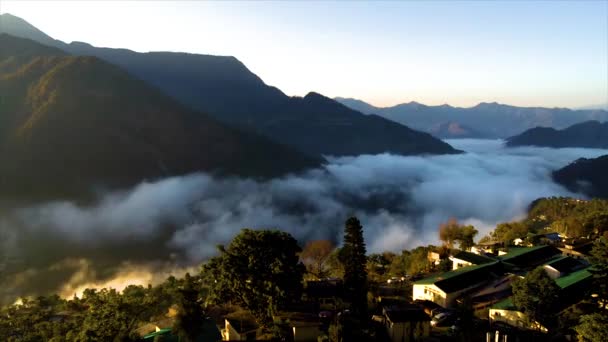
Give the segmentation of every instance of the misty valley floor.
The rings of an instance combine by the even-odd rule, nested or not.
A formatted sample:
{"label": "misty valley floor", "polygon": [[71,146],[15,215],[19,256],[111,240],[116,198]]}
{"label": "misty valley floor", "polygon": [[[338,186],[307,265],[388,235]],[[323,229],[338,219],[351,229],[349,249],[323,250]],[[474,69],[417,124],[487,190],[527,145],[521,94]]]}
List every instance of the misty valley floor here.
{"label": "misty valley floor", "polygon": [[18,209],[4,210],[0,221],[4,273],[0,293],[3,302],[10,302],[21,295],[55,292],[70,296],[88,286],[120,286],[127,279],[132,283],[154,283],[173,273],[183,273],[190,267],[215,254],[215,246],[229,241],[242,228],[275,228],[287,231],[302,242],[311,239],[326,239],[341,241],[343,219],[355,213],[364,227],[369,253],[390,250],[396,251],[437,242],[437,226],[451,217],[478,228],[481,236],[499,223],[522,217],[530,202],[540,197],[557,196],[577,196],[552,181],[550,172],[582,157],[595,157],[608,154],[607,150],[588,149],[504,148],[501,140],[448,140],[453,147],[469,152],[461,155],[403,157],[385,154],[330,159],[326,168],[263,182],[239,178],[217,179],[205,174],[196,174],[142,184],[130,190],[102,195],[96,205],[83,207],[71,202],[55,202]]}

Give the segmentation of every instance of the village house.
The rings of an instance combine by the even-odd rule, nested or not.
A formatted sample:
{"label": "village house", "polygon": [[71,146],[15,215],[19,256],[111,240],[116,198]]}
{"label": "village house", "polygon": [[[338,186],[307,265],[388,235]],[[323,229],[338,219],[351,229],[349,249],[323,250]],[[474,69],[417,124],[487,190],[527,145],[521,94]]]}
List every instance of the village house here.
{"label": "village house", "polygon": [[562,237],[556,232],[549,232],[547,233],[537,234],[537,235],[533,237],[533,241],[537,243],[557,246],[561,244],[562,242]]}
{"label": "village house", "polygon": [[390,341],[395,342],[402,342],[419,341],[429,336],[430,332],[430,318],[420,307],[412,305],[400,305],[396,306],[383,307],[382,317],[375,317],[376,320],[383,324]]}
{"label": "village house", "polygon": [[543,266],[546,272],[551,278],[556,279],[578,270],[586,267],[588,263],[568,256],[561,256],[547,263]]}
{"label": "village house", "polygon": [[427,258],[428,260],[431,264],[436,266],[440,264],[442,260],[443,260],[447,257],[436,251],[429,251],[427,255]]}
{"label": "village house", "polygon": [[309,281],[305,282],[304,295],[305,300],[313,302],[317,307],[317,311],[322,310],[328,310],[335,309],[337,300],[343,296],[343,284],[341,279],[333,278],[314,281]]}
{"label": "village house", "polygon": [[[591,281],[592,276],[587,267],[570,273],[554,280],[560,289],[559,298],[559,304],[556,312],[561,311],[583,299],[585,293],[584,289],[588,287]],[[547,332],[547,328],[539,322],[529,320],[525,313],[521,312],[512,302],[511,298],[508,298],[492,306],[489,310],[489,316],[490,322],[502,322],[510,325],[516,327]]]}
{"label": "village house", "polygon": [[493,262],[480,265],[470,266],[443,273],[417,281],[413,285],[412,300],[428,300],[440,305],[445,308],[454,306],[457,298],[480,287],[503,274],[502,266],[498,261]]}
{"label": "village house", "polygon": [[225,320],[225,327],[221,330],[222,340],[225,341],[237,341],[256,340],[262,332],[254,317],[249,313],[245,311],[240,311],[226,315]]}
{"label": "village house", "polygon": [[316,342],[318,338],[322,333],[321,328],[321,323],[318,315],[308,313],[294,312],[286,312],[280,314],[276,319],[286,322],[292,330],[294,342]]}
{"label": "village house", "polygon": [[589,257],[591,250],[593,246],[593,241],[588,239],[581,238],[577,239],[568,239],[564,241],[564,245],[561,249],[562,254],[570,256],[577,259],[585,259]]}
{"label": "village house", "polygon": [[539,245],[541,246],[527,247],[510,247],[505,254],[499,257],[502,262],[511,265],[514,269],[525,270],[530,270],[545,263],[546,262],[562,254],[561,251],[554,246],[546,245]]}
{"label": "village house", "polygon": [[474,310],[479,311],[486,309],[512,295],[512,290],[511,285],[514,280],[518,278],[518,276],[513,274],[506,274],[490,282],[478,289],[468,294],[469,297]]}
{"label": "village house", "polygon": [[490,241],[481,242],[471,248],[471,252],[475,254],[498,254],[498,251],[502,248],[504,244],[500,242],[492,240]]}
{"label": "village house", "polygon": [[469,252],[463,251],[459,251],[448,258],[452,261],[452,269],[455,270],[468,266],[479,265],[495,261],[495,259],[488,257],[483,254],[477,254]]}
{"label": "village house", "polygon": [[490,323],[502,322],[515,327],[546,332],[549,330],[538,322],[534,321],[530,322],[526,314],[518,310],[512,302],[510,297],[492,306],[489,310],[489,317]]}

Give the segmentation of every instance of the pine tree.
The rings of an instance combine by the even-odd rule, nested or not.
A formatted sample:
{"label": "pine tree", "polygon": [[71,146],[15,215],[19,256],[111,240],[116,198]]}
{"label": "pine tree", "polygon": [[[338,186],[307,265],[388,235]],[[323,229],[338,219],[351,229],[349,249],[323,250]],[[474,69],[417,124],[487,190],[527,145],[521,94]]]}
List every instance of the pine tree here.
{"label": "pine tree", "polygon": [[344,245],[341,252],[341,260],[344,266],[344,286],[346,299],[351,302],[352,313],[360,318],[365,318],[367,311],[367,292],[366,249],[363,234],[363,229],[359,221],[356,217],[351,217],[346,221],[345,226]]}
{"label": "pine tree", "polygon": [[177,317],[173,328],[175,332],[179,337],[181,341],[191,342],[196,340],[197,336],[202,333],[204,321],[204,312],[199,302],[199,291],[196,286],[195,281],[188,273],[186,273],[183,287],[178,290],[178,304],[179,308]]}

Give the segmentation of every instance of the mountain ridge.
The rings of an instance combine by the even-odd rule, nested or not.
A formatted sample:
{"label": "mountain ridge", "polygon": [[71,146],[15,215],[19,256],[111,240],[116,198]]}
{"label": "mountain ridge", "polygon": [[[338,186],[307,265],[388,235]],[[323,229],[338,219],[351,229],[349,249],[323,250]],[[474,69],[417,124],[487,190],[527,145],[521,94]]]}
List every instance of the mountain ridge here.
{"label": "mountain ridge", "polygon": [[118,67],[93,56],[56,55],[56,51],[32,41],[0,34],[1,65],[9,65],[11,47],[20,51],[23,46],[30,45],[28,55],[9,67],[0,70],[0,154],[4,160],[0,168],[0,187],[3,193],[24,193],[36,195],[75,194],[96,185],[111,187],[129,186],[143,181],[201,171],[249,177],[273,177],[320,166],[322,159],[305,155],[261,137],[226,126],[202,113],[194,112]]}
{"label": "mountain ridge", "polygon": [[552,147],[556,148],[569,147],[594,148],[608,148],[608,122],[601,123],[598,121],[587,121],[573,125],[561,130],[557,130],[549,127],[536,127],[528,130],[516,136],[506,139],[506,146],[514,147],[517,146],[531,146]]}
{"label": "mountain ridge", "polygon": [[[434,127],[448,123],[456,123],[461,126],[467,127],[481,135],[490,138],[507,138],[522,133],[528,129],[540,126],[562,129],[577,123],[591,120],[608,121],[608,111],[602,110],[575,110],[566,108],[520,107],[493,102],[483,102],[471,107],[453,107],[448,105],[432,106],[422,104],[415,102],[404,103],[389,107],[375,107],[357,99],[339,97],[335,99],[367,114],[374,113],[419,130],[432,133]],[[458,136],[448,135],[439,135],[440,138],[458,138]]]}
{"label": "mountain ridge", "polygon": [[578,192],[582,192],[591,197],[598,197],[608,199],[608,177],[606,177],[606,170],[608,170],[608,154],[597,158],[589,159],[582,158],[552,173],[553,179],[567,188],[571,191]]}
{"label": "mountain ridge", "polygon": [[[459,153],[448,144],[422,132],[417,132],[403,125],[381,118],[371,117],[345,107],[329,98],[318,100],[315,96],[289,97],[277,88],[265,84],[261,78],[246,68],[244,64],[234,57],[162,52],[139,53],[124,49],[96,48],[89,44],[77,43],[67,44],[55,41],[55,46],[73,55],[92,55],[123,68],[136,77],[156,87],[183,104],[197,111],[207,113],[222,122],[263,136],[311,155],[348,155],[390,153],[405,155]],[[11,32],[18,35],[20,27],[12,27]]]}

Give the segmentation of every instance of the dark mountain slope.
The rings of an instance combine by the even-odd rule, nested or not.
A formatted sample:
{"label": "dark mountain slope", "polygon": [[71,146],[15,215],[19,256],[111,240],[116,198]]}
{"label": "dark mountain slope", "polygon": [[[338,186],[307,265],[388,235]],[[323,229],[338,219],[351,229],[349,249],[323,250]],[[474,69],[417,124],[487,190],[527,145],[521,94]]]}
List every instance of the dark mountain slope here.
{"label": "dark mountain slope", "polygon": [[33,42],[0,34],[0,65],[13,58],[8,51],[14,50],[18,53],[24,45],[31,44],[29,52],[39,48],[40,57],[21,58],[23,64],[0,72],[0,117],[3,123],[0,135],[1,158],[0,173],[0,192],[44,193],[75,192],[90,188],[91,184],[107,186],[125,186],[147,179],[200,171],[212,171],[249,176],[275,176],[319,165],[320,159],[311,158],[257,136],[229,128],[202,114],[187,109],[170,98],[120,69],[94,57],[74,57],[56,56],[54,51]]}
{"label": "dark mountain slope", "polygon": [[[123,49],[98,48],[84,43],[67,44],[55,41],[53,45],[75,55],[89,55],[98,57],[123,68],[135,76],[153,85],[191,108],[208,113],[219,120],[266,136],[271,139],[296,148],[309,154],[354,155],[365,153],[391,152],[399,154],[452,153],[458,152],[450,146],[425,134],[419,134],[399,124],[370,117],[349,109],[326,97],[323,101],[311,101],[310,95],[303,98],[290,98],[277,89],[267,85],[234,57],[213,56],[192,54],[163,52],[139,53]],[[31,29],[13,27],[11,33],[18,35],[21,30],[25,32]],[[349,131],[335,131],[344,129]]]}
{"label": "dark mountain slope", "polygon": [[[411,127],[415,129],[433,133],[434,128],[447,123],[455,123],[462,127],[467,127],[473,132],[482,136],[492,138],[506,138],[538,126],[562,129],[577,123],[591,120],[608,121],[608,111],[602,110],[573,110],[565,108],[519,107],[495,103],[481,103],[473,107],[467,108],[452,107],[448,105],[434,106],[427,106],[416,102],[412,102],[384,108],[374,107],[362,101],[353,99],[335,98],[340,102],[355,109],[361,110],[368,114],[377,114],[387,118]],[[458,138],[450,134],[443,135],[437,135],[443,138]]]}
{"label": "dark mountain slope", "polygon": [[[95,55],[123,67],[142,79],[156,86],[188,106],[210,113],[219,120],[263,135],[311,154],[342,155],[389,152],[401,154],[448,153],[456,152],[450,146],[429,136],[419,134],[404,126],[369,117],[348,108],[328,98],[315,102],[316,95],[290,98],[274,87],[268,86],[234,57],[227,57],[158,52],[141,54],[125,50],[101,49],[80,43],[73,43],[65,48],[68,52],[81,55]],[[379,131],[380,126],[388,130]]]}
{"label": "dark mountain slope", "polygon": [[578,191],[583,192],[592,197],[608,198],[608,168],[608,155],[592,159],[580,159],[563,168],[558,170],[553,173],[553,177],[555,181],[563,185],[572,191]]}
{"label": "dark mountain slope", "polygon": [[258,128],[265,135],[275,137],[280,141],[291,139],[294,145],[306,151],[331,155],[371,154],[390,152],[408,155],[426,153],[434,154],[451,153],[456,152],[449,145],[425,133],[415,131],[378,116],[365,116],[317,93],[310,93],[302,98],[292,97],[289,104],[292,115],[288,116],[275,115],[263,125]]}
{"label": "dark mountain slope", "polygon": [[511,147],[518,146],[539,146],[560,148],[565,147],[600,148],[608,148],[608,122],[602,123],[595,121],[590,121],[574,125],[562,130],[556,130],[552,128],[540,127],[531,129],[521,134],[507,139],[506,145]]}

